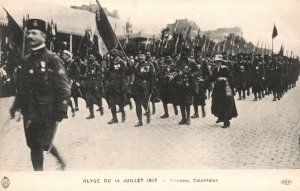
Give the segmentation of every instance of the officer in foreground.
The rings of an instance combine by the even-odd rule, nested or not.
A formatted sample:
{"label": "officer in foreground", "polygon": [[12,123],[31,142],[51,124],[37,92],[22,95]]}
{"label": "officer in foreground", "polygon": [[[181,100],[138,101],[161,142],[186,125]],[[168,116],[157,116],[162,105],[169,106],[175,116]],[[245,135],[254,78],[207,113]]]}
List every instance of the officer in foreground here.
{"label": "officer in foreground", "polygon": [[16,111],[20,111],[23,115],[24,127],[27,145],[31,150],[31,159],[33,167],[35,171],[43,171],[43,151],[49,151],[58,161],[63,171],[65,165],[56,148],[52,143],[59,122],[61,122],[67,112],[69,99],[70,99],[71,90],[63,64],[62,60],[57,56],[53,54],[45,47],[46,35],[46,25],[45,21],[38,19],[29,19],[26,24],[27,26],[27,41],[31,49],[31,53],[25,57],[23,62],[18,72],[17,94],[13,105],[10,111],[11,117],[15,116]]}

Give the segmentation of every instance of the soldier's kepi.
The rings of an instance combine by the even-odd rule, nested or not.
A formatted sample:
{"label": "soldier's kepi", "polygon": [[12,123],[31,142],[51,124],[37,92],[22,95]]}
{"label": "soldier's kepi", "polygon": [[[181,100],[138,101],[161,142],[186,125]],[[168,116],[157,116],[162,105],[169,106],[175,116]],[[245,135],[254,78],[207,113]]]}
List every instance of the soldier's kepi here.
{"label": "soldier's kepi", "polygon": [[63,119],[66,114],[70,97],[70,87],[62,60],[56,55],[50,52],[45,46],[46,34],[45,35],[46,25],[45,21],[38,19],[31,19],[26,22],[27,28],[27,40],[28,44],[31,49],[31,53],[25,57],[17,72],[17,92],[15,100],[10,112],[12,117],[14,117],[16,111],[20,110],[23,116],[25,136],[28,147],[31,149],[31,159],[34,170],[43,170],[43,151],[49,151],[59,162],[61,169],[65,169],[65,163],[59,155],[57,150],[53,144],[53,141],[58,123]]}

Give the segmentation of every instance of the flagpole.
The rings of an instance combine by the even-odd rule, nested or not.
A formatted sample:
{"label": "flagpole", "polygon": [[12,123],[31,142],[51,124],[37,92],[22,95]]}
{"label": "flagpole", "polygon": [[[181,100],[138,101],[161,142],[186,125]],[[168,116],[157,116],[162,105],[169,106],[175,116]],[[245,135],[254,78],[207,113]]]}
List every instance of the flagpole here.
{"label": "flagpole", "polygon": [[272,52],[271,57],[273,57],[273,37],[272,40]]}

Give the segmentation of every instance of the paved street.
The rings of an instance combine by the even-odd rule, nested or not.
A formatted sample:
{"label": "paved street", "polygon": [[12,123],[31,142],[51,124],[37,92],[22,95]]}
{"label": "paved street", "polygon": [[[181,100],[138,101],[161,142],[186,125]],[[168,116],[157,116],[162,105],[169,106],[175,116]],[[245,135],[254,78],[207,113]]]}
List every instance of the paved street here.
{"label": "paved street", "polygon": [[[73,119],[69,113],[69,119],[63,121],[60,125],[54,142],[67,163],[67,170],[129,169],[201,169],[206,168],[213,169],[220,168],[224,169],[233,168],[300,168],[300,149],[299,145],[300,125],[300,106],[299,102],[300,96],[300,89],[299,85],[287,93],[280,102],[272,102],[272,96],[268,96],[261,101],[253,102],[253,95],[242,101],[236,100],[239,116],[231,121],[231,127],[227,129],[221,128],[222,124],[215,124],[216,118],[210,114],[211,99],[207,101],[207,117],[192,120],[192,126],[177,126],[180,116],[175,116],[171,104],[169,108],[171,117],[167,119],[159,119],[163,109],[161,103],[157,103],[157,112],[152,118],[152,122],[139,128],[133,127],[136,122],[135,108],[131,111],[126,106],[127,116],[126,122],[108,126],[107,122],[111,119],[111,115],[105,103],[105,113],[102,117],[98,113],[95,119],[85,120],[88,112],[82,99],[80,102],[80,110]],[[32,171],[29,149],[26,145],[22,123],[14,120],[6,123],[8,116],[8,110],[11,105],[13,98],[1,98],[0,103],[0,169],[15,171]],[[45,153],[45,170],[56,170],[57,166],[53,157]]]}

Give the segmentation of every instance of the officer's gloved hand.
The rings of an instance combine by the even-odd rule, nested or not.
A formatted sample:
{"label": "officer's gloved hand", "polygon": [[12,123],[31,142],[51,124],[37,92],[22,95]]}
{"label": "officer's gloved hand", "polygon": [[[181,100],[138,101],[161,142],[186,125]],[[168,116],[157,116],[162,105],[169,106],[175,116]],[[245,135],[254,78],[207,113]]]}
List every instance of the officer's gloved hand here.
{"label": "officer's gloved hand", "polygon": [[64,117],[68,114],[66,112],[57,110],[58,111],[55,111],[54,115],[55,121],[60,122],[61,122],[63,118],[66,118]]}

